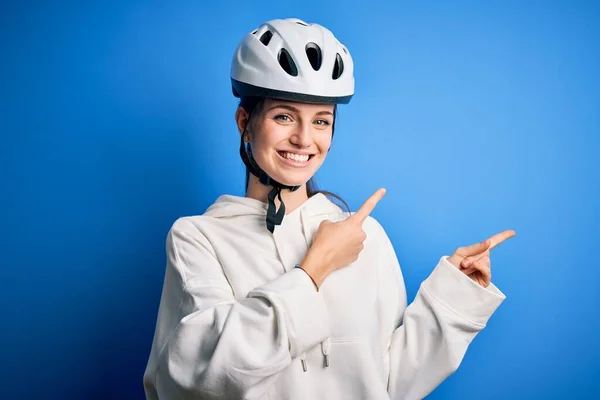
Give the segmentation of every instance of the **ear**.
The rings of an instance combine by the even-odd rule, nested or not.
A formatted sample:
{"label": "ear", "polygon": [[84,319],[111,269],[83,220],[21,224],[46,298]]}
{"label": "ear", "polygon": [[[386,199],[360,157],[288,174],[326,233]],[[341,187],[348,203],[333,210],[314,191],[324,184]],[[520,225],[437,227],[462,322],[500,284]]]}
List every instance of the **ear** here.
{"label": "ear", "polygon": [[238,107],[235,114],[236,124],[238,128],[239,134],[242,135],[247,124],[249,115],[243,107]]}

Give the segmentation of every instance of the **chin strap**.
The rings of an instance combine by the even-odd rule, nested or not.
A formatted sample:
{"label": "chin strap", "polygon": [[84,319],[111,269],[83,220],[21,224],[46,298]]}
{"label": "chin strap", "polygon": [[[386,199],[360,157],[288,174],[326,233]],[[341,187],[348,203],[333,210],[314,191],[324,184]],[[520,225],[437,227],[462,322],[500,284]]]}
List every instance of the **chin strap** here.
{"label": "chin strap", "polygon": [[[273,187],[268,196],[268,208],[266,222],[268,230],[273,234],[276,225],[281,225],[282,222],[285,215],[285,205],[282,200],[281,195],[281,188],[277,187]],[[276,211],[275,200],[276,195],[279,200],[281,205],[278,211]]]}

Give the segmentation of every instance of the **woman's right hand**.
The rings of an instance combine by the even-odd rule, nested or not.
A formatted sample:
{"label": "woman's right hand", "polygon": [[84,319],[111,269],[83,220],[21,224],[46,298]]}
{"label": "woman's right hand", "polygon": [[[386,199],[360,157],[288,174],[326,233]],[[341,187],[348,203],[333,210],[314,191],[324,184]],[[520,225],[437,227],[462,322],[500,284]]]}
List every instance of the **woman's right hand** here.
{"label": "woman's right hand", "polygon": [[334,271],[349,265],[356,260],[364,247],[363,243],[366,238],[366,234],[362,228],[364,222],[387,191],[382,188],[372,195],[355,214],[340,222],[323,221],[316,232],[311,246],[306,257],[300,266],[309,274],[319,287],[328,275]]}

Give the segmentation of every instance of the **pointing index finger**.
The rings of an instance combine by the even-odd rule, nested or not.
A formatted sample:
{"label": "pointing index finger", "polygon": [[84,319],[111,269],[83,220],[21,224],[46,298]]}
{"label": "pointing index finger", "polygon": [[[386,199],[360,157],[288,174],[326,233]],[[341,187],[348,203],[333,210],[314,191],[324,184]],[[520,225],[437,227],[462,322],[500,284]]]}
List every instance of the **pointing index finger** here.
{"label": "pointing index finger", "polygon": [[361,207],[354,215],[349,218],[352,220],[361,223],[365,221],[366,219],[371,213],[377,204],[383,197],[386,193],[386,189],[382,188],[377,191],[368,199],[365,202]]}
{"label": "pointing index finger", "polygon": [[516,234],[514,230],[506,230],[502,232],[494,235],[488,239],[491,243],[489,248],[490,250],[497,246],[506,240],[512,237]]}

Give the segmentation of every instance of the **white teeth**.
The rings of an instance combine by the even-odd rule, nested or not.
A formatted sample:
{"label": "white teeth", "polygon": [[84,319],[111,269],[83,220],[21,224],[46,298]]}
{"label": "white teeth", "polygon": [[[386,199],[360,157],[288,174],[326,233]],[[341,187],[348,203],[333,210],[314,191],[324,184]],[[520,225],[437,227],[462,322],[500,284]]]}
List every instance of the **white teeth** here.
{"label": "white teeth", "polygon": [[309,155],[301,155],[287,152],[283,152],[283,157],[297,162],[307,162],[309,158]]}

